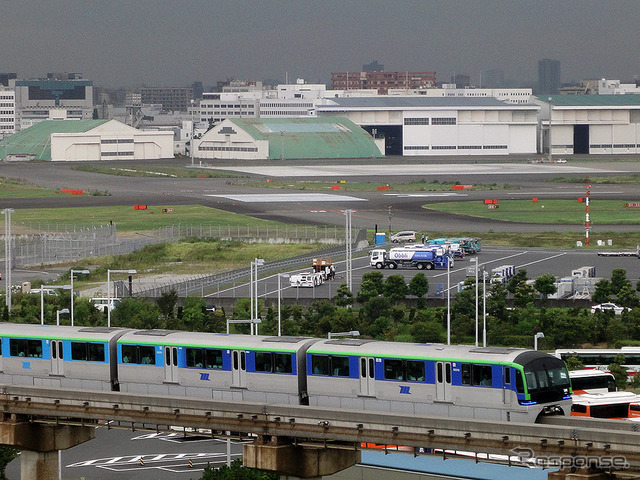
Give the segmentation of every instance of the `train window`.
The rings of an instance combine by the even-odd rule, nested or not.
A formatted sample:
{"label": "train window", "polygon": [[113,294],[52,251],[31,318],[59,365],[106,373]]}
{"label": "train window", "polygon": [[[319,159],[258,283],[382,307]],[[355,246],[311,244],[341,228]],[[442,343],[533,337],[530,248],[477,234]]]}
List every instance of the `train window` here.
{"label": "train window", "polygon": [[211,349],[187,348],[186,351],[186,366],[189,367],[212,369],[222,369],[223,365],[223,358],[221,350]]}
{"label": "train window", "polygon": [[374,360],[375,359],[371,358],[369,360],[369,376],[370,378],[374,378],[375,369],[374,368]]}
{"label": "train window", "polygon": [[386,359],[384,361],[384,369],[385,379],[392,380],[406,380],[404,373],[403,363],[402,360]]}
{"label": "train window", "polygon": [[586,414],[587,412],[587,407],[584,405],[577,404],[573,404],[571,407],[571,411],[574,412],[578,413],[582,413]]}
{"label": "train window", "polygon": [[516,389],[517,393],[523,394],[525,393],[524,388],[524,384],[522,376],[522,372],[518,371],[516,371]]}
{"label": "train window", "polygon": [[446,366],[445,373],[446,383],[451,384],[451,364],[447,363]]}
{"label": "train window", "polygon": [[471,365],[469,364],[462,364],[461,369],[461,383],[464,385],[471,385]]}
{"label": "train window", "polygon": [[246,371],[246,352],[242,351],[240,354],[240,359],[241,369],[242,371]]}
{"label": "train window", "polygon": [[22,357],[43,358],[42,347],[42,340],[14,339],[10,339],[10,356]]}
{"label": "train window", "polygon": [[71,360],[105,362],[105,349],[103,344],[84,342],[71,342]]}
{"label": "train window", "polygon": [[233,353],[233,368],[234,370],[238,370],[238,353],[239,352],[235,351]]}
{"label": "train window", "polygon": [[629,409],[630,411],[639,412],[640,412],[640,405],[638,404],[630,404]]}
{"label": "train window", "polygon": [[292,366],[292,355],[287,353],[274,353],[274,365],[276,373],[293,373]]}
{"label": "train window", "polygon": [[504,383],[506,384],[510,384],[511,382],[511,371],[510,367],[505,367],[504,370]]}
{"label": "train window", "polygon": [[439,383],[443,383],[443,378],[442,363],[438,362],[437,365],[437,382]]}
{"label": "train window", "polygon": [[331,359],[332,371],[332,375],[334,376],[349,377],[349,358],[340,356],[332,356]]}
{"label": "train window", "polygon": [[58,353],[59,359],[63,359],[63,346],[62,341],[59,341],[58,344]]}
{"label": "train window", "polygon": [[170,347],[165,347],[165,364],[166,366],[170,366]]}
{"label": "train window", "polygon": [[367,374],[366,369],[367,365],[367,361],[365,358],[361,358],[360,362],[361,364],[360,370],[361,372],[361,377],[364,378],[365,378]]}
{"label": "train window", "polygon": [[[122,363],[129,364],[151,364],[155,365],[156,362],[155,357],[155,346],[126,345],[122,345]],[[165,354],[165,361],[169,362],[168,350]]]}
{"label": "train window", "polygon": [[486,386],[492,386],[492,371],[491,366],[485,365],[472,365],[472,381],[473,385]]}
{"label": "train window", "polygon": [[312,365],[312,370],[313,374],[320,375],[330,375],[330,370],[329,359],[330,357],[326,355],[311,355]]}
{"label": "train window", "polygon": [[273,372],[273,360],[271,352],[255,352],[255,370],[259,372]]}

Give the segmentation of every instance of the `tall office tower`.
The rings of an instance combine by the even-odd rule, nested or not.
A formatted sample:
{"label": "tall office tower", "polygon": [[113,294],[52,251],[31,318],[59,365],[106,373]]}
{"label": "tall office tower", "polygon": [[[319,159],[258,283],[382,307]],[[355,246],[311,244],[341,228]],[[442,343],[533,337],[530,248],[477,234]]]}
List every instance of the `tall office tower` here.
{"label": "tall office tower", "polygon": [[561,85],[560,78],[561,76],[560,61],[551,59],[543,59],[538,62],[538,94],[558,94]]}

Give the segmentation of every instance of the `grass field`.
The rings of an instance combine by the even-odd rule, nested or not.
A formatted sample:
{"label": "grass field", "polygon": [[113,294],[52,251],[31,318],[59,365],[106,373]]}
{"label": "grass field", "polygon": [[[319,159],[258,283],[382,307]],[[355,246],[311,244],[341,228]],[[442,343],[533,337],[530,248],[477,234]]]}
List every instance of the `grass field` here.
{"label": "grass field", "polygon": [[9,179],[0,177],[0,198],[42,198],[58,196],[71,196],[71,193],[62,193],[58,191],[49,190],[28,184],[26,182],[16,179]]}
{"label": "grass field", "polygon": [[[73,225],[77,227],[86,227],[98,225],[107,225],[111,221],[117,225],[118,233],[151,230],[171,225],[190,226],[210,225],[215,226],[254,226],[283,225],[279,223],[236,214],[216,209],[198,205],[169,205],[148,205],[146,210],[136,210],[132,206],[93,207],[42,209],[16,209],[12,216],[12,220],[15,233],[20,233],[20,229],[45,230],[60,230],[61,225]],[[163,209],[172,209],[172,213],[163,213]]]}
{"label": "grass field", "polygon": [[182,166],[152,166],[136,167],[138,166],[117,167],[113,167],[86,165],[73,166],[73,170],[120,176],[135,177],[176,178],[225,178],[240,177],[240,174],[215,170],[193,169]]}
{"label": "grass field", "polygon": [[[424,205],[424,209],[429,209],[490,219],[530,223],[566,224],[572,225],[584,224],[585,218],[586,205],[575,200],[540,200],[536,202],[529,200],[506,200],[497,202],[499,208],[491,209],[481,201],[473,202],[448,202]],[[621,224],[632,225],[640,224],[640,208],[630,208],[624,206],[624,202],[613,200],[599,200],[590,202],[589,210],[591,225],[617,225]]]}

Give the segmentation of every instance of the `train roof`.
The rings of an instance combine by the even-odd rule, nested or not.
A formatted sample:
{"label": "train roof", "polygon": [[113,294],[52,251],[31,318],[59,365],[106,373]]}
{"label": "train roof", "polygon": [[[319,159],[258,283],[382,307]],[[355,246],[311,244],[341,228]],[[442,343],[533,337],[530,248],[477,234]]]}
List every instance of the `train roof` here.
{"label": "train roof", "polygon": [[31,338],[75,340],[107,341],[122,334],[128,330],[124,328],[112,327],[63,326],[31,324],[0,323],[0,336],[4,337],[23,338]]}
{"label": "train roof", "polygon": [[310,342],[318,340],[310,337],[296,336],[265,336],[215,333],[189,332],[155,329],[157,330],[140,330],[128,332],[119,339],[117,343],[136,344],[145,344],[179,346],[188,346],[204,348],[239,349],[244,349],[278,351],[295,351]]}
{"label": "train roof", "polygon": [[414,358],[434,358],[454,361],[459,360],[482,362],[504,361],[511,362],[521,355],[530,353],[534,356],[548,356],[546,354],[518,348],[504,347],[480,347],[461,345],[427,344],[419,344],[396,342],[385,342],[360,339],[345,338],[341,339],[322,340],[315,343],[309,348],[308,353],[347,354],[354,354],[368,356]]}

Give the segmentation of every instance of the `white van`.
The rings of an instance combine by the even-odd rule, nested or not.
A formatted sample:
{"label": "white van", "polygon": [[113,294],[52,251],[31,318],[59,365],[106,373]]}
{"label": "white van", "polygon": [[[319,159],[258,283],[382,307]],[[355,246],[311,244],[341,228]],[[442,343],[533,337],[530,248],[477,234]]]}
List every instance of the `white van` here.
{"label": "white van", "polygon": [[407,243],[407,242],[411,243],[416,241],[416,231],[401,231],[389,237],[392,243]]}
{"label": "white van", "polygon": [[91,298],[90,301],[98,310],[105,312],[115,309],[120,300],[119,298],[97,297],[99,298]]}
{"label": "white van", "polygon": [[59,293],[54,289],[45,288],[45,289],[36,288],[34,289],[30,289],[29,293],[41,295],[41,292],[45,295],[59,296]]}

